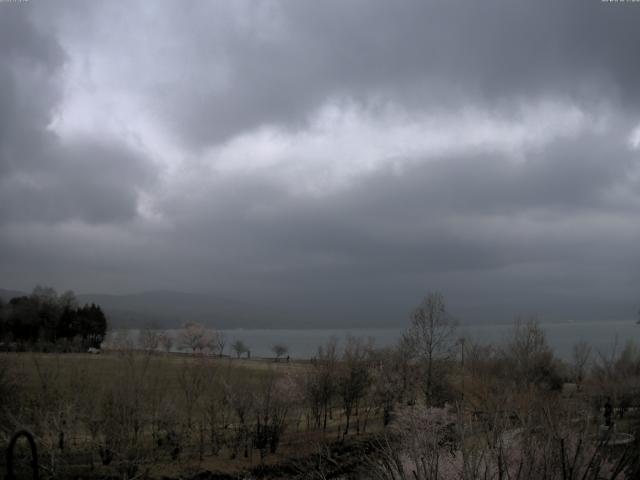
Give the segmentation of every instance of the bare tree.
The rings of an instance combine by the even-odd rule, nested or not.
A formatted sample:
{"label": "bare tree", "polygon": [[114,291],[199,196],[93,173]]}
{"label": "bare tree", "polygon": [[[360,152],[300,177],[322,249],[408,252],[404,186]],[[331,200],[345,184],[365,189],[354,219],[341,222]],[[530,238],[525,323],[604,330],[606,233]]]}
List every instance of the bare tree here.
{"label": "bare tree", "polygon": [[584,377],[586,367],[591,355],[591,347],[584,341],[580,341],[573,346],[572,357],[572,363],[573,375],[576,383],[580,384]]}
{"label": "bare tree", "polygon": [[[231,408],[226,399],[224,380],[221,375],[215,375],[205,388],[205,393],[202,400],[202,410],[204,423],[208,432],[211,454],[218,455],[224,443],[224,437],[225,431],[229,425],[232,412]],[[228,370],[226,374],[231,374]]]}
{"label": "bare tree", "polygon": [[[360,402],[365,395],[370,382],[370,374],[366,360],[369,354],[369,350],[362,340],[358,338],[349,337],[346,343],[341,364],[339,365],[337,387],[341,399],[346,422],[344,435],[348,434],[350,429],[351,419],[354,414],[358,416],[358,410]],[[359,430],[359,421],[356,428]]]}
{"label": "bare tree", "polygon": [[139,355],[132,349],[119,350],[117,372],[114,376],[100,393],[100,406],[93,415],[100,415],[94,430],[98,441],[100,457],[104,465],[112,465],[120,474],[122,478],[133,478],[141,467],[151,459],[149,453],[144,446],[144,435],[148,426],[147,422],[148,418],[145,414],[147,399],[146,391],[149,374],[149,370],[153,357],[148,355]]}
{"label": "bare tree", "polygon": [[222,332],[218,331],[214,333],[214,340],[217,352],[220,357],[222,357],[224,352],[224,349],[226,345],[227,341],[226,335]]}
{"label": "bare tree", "polygon": [[187,418],[187,426],[190,430],[192,423],[193,415],[199,400],[205,392],[205,388],[212,378],[214,371],[211,365],[207,365],[204,358],[200,358],[193,362],[184,362],[177,374],[177,380],[185,400],[185,411]]}
{"label": "bare tree", "polygon": [[173,337],[165,331],[159,334],[159,339],[158,339],[160,347],[167,353],[169,353],[173,347],[174,341]]}
{"label": "bare tree", "polygon": [[545,333],[534,316],[525,321],[518,319],[514,327],[511,340],[505,347],[504,354],[506,358],[508,367],[505,376],[512,379],[517,385],[538,384],[545,383],[548,387],[558,386],[560,379],[551,347],[547,343]]}
{"label": "bare tree", "polygon": [[137,342],[140,349],[145,351],[151,353],[157,350],[159,346],[160,342],[160,337],[159,333],[155,330],[151,328],[146,328],[141,330],[138,337]]}
{"label": "bare tree", "polygon": [[369,403],[373,405],[378,409],[382,410],[383,421],[383,425],[386,426],[390,423],[395,405],[405,399],[409,385],[413,383],[413,371],[402,345],[394,347],[390,347],[373,352],[374,357],[373,360],[374,367],[372,370],[370,395]]}
{"label": "bare tree", "polygon": [[280,358],[288,353],[288,348],[286,345],[282,344],[276,344],[274,345],[273,345],[271,350],[276,356],[276,360],[277,362]]}
{"label": "bare tree", "polygon": [[433,393],[432,389],[434,377],[434,361],[441,357],[449,357],[453,344],[456,325],[447,311],[443,295],[437,292],[429,292],[414,310],[410,318],[411,322],[406,337],[412,345],[416,354],[425,364],[426,373],[425,377],[425,393],[428,403],[432,402]]}
{"label": "bare tree", "polygon": [[318,348],[317,356],[312,359],[311,366],[308,373],[300,378],[302,385],[303,396],[309,410],[308,425],[312,418],[317,429],[321,427],[325,432],[327,428],[328,419],[331,413],[331,405],[337,389],[337,380],[336,376],[338,360],[337,351],[337,340],[334,336],[327,344]]}
{"label": "bare tree", "polygon": [[78,307],[78,302],[74,292],[71,290],[67,290],[59,296],[59,304],[62,309],[73,309]]}
{"label": "bare tree", "polygon": [[241,340],[237,340],[231,344],[231,348],[233,349],[237,356],[239,359],[241,355],[249,351],[247,346]]}
{"label": "bare tree", "polygon": [[296,396],[296,384],[288,377],[278,377],[272,370],[261,377],[254,393],[255,421],[254,444],[260,451],[262,461],[268,451],[275,454],[281,437],[286,427],[288,413]]}
{"label": "bare tree", "polygon": [[254,410],[254,404],[255,396],[253,383],[250,383],[243,379],[236,376],[230,376],[223,382],[226,402],[230,407],[238,421],[233,423],[235,423],[235,437],[232,442],[232,458],[236,457],[242,447],[244,453],[244,457],[248,457],[249,453],[250,439],[249,418]]}

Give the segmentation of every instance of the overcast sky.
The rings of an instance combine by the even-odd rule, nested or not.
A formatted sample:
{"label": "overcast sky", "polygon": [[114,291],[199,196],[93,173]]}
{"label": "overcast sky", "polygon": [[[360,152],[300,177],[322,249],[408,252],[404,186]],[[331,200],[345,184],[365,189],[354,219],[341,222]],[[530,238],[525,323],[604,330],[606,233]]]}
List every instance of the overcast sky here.
{"label": "overcast sky", "polygon": [[0,2],[0,287],[29,290],[38,283],[79,292],[125,293],[156,289],[214,293],[252,302],[287,305],[320,320],[404,324],[408,312],[428,290],[443,291],[452,312],[464,322],[507,320],[521,313],[557,319],[634,318],[640,299],[640,3],[606,3],[599,0],[270,1],[30,1],[22,3]]}

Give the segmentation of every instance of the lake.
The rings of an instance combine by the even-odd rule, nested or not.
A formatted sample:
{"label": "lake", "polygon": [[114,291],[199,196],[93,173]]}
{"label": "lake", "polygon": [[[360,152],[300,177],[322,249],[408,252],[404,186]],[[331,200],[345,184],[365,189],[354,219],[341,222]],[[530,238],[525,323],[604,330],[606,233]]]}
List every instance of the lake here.
{"label": "lake", "polygon": [[[240,329],[222,330],[227,339],[225,354],[232,354],[230,346],[235,340],[242,340],[250,349],[253,357],[273,357],[271,347],[277,343],[288,346],[290,357],[306,359],[314,356],[319,345],[326,344],[333,336],[342,342],[348,335],[373,339],[376,346],[390,346],[396,343],[403,331],[399,328],[355,328],[351,329]],[[558,323],[540,324],[546,333],[548,342],[558,357],[568,360],[571,356],[573,346],[580,341],[585,341],[591,346],[595,355],[599,352],[609,356],[615,347],[618,353],[630,339],[640,344],[640,326],[633,321],[612,321],[606,322],[572,323]],[[478,343],[500,345],[506,341],[513,330],[513,324],[503,325],[460,325],[456,333],[457,337],[466,337]],[[128,330],[128,337],[135,342],[139,330]],[[170,335],[178,337],[180,330],[167,330]],[[179,345],[174,348],[179,351]]]}

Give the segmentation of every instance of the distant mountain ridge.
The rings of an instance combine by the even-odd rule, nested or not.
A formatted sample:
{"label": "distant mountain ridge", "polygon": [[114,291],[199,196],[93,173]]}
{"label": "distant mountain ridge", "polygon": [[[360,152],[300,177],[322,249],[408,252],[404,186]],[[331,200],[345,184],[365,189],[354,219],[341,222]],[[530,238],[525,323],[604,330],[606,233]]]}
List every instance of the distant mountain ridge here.
{"label": "distant mountain ridge", "polygon": [[[101,306],[113,328],[140,328],[148,326],[159,328],[178,328],[187,322],[195,322],[218,328],[279,328],[295,326],[294,316],[287,312],[282,312],[275,308],[261,306],[213,295],[158,290],[139,293],[118,295],[110,294],[76,294],[79,304],[95,303]],[[29,293],[12,290],[0,289],[0,298],[6,302],[17,296],[28,295]]]}
{"label": "distant mountain ridge", "polygon": [[21,291],[2,289],[0,287],[0,298],[3,302],[7,302],[12,298],[27,295],[27,293]]}

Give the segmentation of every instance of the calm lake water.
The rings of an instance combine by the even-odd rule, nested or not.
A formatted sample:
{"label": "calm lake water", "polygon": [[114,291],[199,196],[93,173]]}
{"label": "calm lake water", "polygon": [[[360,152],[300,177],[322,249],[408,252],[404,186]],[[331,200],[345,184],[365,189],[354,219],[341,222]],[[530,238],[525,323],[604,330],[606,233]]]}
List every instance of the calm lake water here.
{"label": "calm lake water", "polygon": [[[325,344],[334,336],[341,342],[349,335],[357,337],[372,338],[376,346],[389,346],[396,343],[403,330],[390,328],[352,329],[244,329],[222,330],[228,339],[224,354],[232,354],[230,346],[235,340],[241,340],[250,348],[252,357],[273,357],[271,347],[277,343],[285,344],[289,349],[289,354],[294,358],[309,358],[315,355],[319,345]],[[619,352],[630,339],[640,345],[640,326],[633,321],[617,321],[611,322],[570,323],[541,324],[546,333],[548,342],[560,358],[570,359],[573,346],[580,341],[585,341],[591,345],[594,354],[600,353],[610,355],[614,348]],[[455,336],[468,338],[479,343],[500,345],[506,341],[513,330],[513,325],[491,325],[459,326]],[[128,338],[135,341],[139,331],[129,329]],[[169,334],[177,338],[181,330],[168,330]]]}

